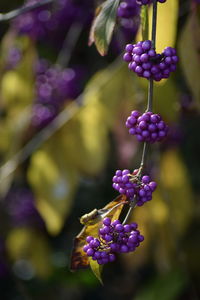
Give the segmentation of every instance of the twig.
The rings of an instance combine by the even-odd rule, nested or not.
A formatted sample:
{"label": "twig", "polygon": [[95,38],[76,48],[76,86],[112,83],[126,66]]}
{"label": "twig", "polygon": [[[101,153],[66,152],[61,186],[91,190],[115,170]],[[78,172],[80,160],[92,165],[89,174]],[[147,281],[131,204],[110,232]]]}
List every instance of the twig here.
{"label": "twig", "polygon": [[151,36],[152,44],[153,48],[155,48],[156,42],[156,36],[157,20],[157,0],[153,0],[153,9],[152,24],[152,38]]}
{"label": "twig", "polygon": [[[152,46],[155,50],[156,40],[156,36],[157,18],[157,0],[153,0],[153,8],[152,25],[152,32],[151,36]],[[147,107],[146,111],[152,111],[153,105],[153,79],[151,78],[149,79],[148,94],[148,100]]]}
{"label": "twig", "polygon": [[67,66],[71,57],[71,55],[76,44],[79,38],[83,27],[82,23],[73,23],[68,31],[66,36],[61,50],[59,53],[56,63],[57,64],[64,67]]}
{"label": "twig", "polygon": [[44,0],[37,3],[36,3],[32,5],[27,6],[23,6],[19,8],[3,14],[2,12],[0,15],[0,22],[7,21],[8,21],[22,14],[30,11],[36,8],[43,6],[47,4],[53,3],[56,0]]}
{"label": "twig", "polygon": [[137,202],[137,198],[136,195],[132,201],[130,201],[130,206],[128,211],[124,219],[122,224],[126,224],[127,220],[128,220],[131,213]]}

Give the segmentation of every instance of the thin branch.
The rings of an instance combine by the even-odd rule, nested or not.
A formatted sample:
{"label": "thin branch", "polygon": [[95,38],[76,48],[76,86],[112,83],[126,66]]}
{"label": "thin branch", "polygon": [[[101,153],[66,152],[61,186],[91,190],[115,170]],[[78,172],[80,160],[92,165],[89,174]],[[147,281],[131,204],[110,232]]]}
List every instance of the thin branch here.
{"label": "thin branch", "polygon": [[156,42],[156,36],[157,20],[157,0],[153,0],[153,9],[152,24],[152,38],[151,36],[152,44],[153,48],[155,48]]}
{"label": "thin branch", "polygon": [[149,79],[148,92],[148,100],[146,112],[151,111],[152,111],[153,107],[153,89],[154,85],[153,80],[152,78]]}
{"label": "thin branch", "polygon": [[62,48],[59,53],[56,63],[57,64],[64,67],[67,66],[71,57],[71,55],[78,40],[82,31],[83,27],[82,23],[73,23],[68,31],[63,44]]}
{"label": "thin branch", "polygon": [[11,20],[11,19],[15,18],[20,15],[30,11],[36,8],[43,6],[47,4],[53,3],[56,0],[43,0],[42,2],[36,3],[32,5],[27,6],[23,6],[19,8],[3,14],[2,12],[0,15],[0,22],[7,21]]}
{"label": "thin branch", "polygon": [[147,152],[147,144],[148,143],[144,142],[143,148],[141,161],[140,166],[141,169],[144,167],[146,154]]}
{"label": "thin branch", "polygon": [[[157,19],[157,0],[153,0],[153,7],[152,24],[152,31],[151,36],[152,46],[155,50],[156,42],[156,37]],[[149,79],[148,94],[148,102],[146,111],[152,111],[153,107],[153,89],[154,83],[152,78]]]}
{"label": "thin branch", "polygon": [[130,203],[130,206],[128,211],[124,219],[122,224],[126,224],[127,220],[128,222],[129,216],[130,216],[133,209],[136,205],[137,201],[137,197],[135,195],[133,199]]}
{"label": "thin branch", "polygon": [[42,144],[47,140],[59,129],[68,121],[73,117],[78,110],[82,103],[81,104],[82,94],[78,99],[68,106],[46,127],[40,131],[37,135],[33,137],[31,141],[30,141],[20,150],[7,162],[0,168],[0,182],[7,177],[16,170],[18,166],[22,163]]}

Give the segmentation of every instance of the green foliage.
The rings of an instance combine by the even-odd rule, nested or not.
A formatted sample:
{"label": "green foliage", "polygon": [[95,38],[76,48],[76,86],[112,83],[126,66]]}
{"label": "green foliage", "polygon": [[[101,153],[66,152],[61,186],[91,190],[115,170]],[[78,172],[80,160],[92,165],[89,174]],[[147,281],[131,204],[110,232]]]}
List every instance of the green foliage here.
{"label": "green foliage", "polygon": [[148,40],[149,36],[149,21],[148,10],[148,6],[144,5],[145,6],[142,6],[140,15],[141,19],[141,23],[142,35],[142,40],[145,41],[143,40]]}
{"label": "green foliage", "polygon": [[139,294],[134,297],[134,300],[154,300],[158,299],[169,300],[177,300],[180,295],[187,282],[187,279],[186,274],[177,269],[170,272],[160,277],[154,279],[144,288],[142,290]]}
{"label": "green foliage", "polygon": [[75,191],[77,184],[78,177],[77,176],[77,172],[73,165],[67,159],[58,149],[55,143],[53,149],[50,144],[45,144],[47,145],[33,154],[28,172],[29,181],[37,198],[36,205],[46,224],[48,231],[52,234],[57,234],[61,230],[67,216],[70,212]]}
{"label": "green foliage", "polygon": [[112,38],[112,36],[116,21],[116,15],[118,6],[120,1],[118,0],[106,0],[100,7],[98,11],[98,15],[94,19],[90,34],[89,44],[95,43],[96,46],[99,53],[103,56],[107,54],[108,48]]}

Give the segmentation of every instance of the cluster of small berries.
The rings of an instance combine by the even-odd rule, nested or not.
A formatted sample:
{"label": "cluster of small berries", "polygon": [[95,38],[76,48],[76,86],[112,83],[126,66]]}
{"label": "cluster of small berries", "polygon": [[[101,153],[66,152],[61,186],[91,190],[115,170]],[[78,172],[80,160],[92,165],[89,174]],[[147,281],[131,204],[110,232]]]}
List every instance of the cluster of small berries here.
{"label": "cluster of small berries", "polygon": [[36,207],[35,202],[35,198],[32,192],[29,188],[20,186],[15,186],[17,187],[11,187],[6,196],[4,202],[5,200],[5,205],[6,211],[8,215],[10,218],[10,222],[15,226],[36,226],[42,228],[44,228],[44,222],[39,213]]}
{"label": "cluster of small berries", "polygon": [[[90,0],[57,0],[56,3],[56,8],[51,4],[47,4],[37,8],[31,10],[15,18],[12,24],[15,31],[19,34],[24,34],[29,35],[29,37],[35,40],[42,40],[44,39],[55,43],[55,39],[57,43],[63,42],[63,38],[65,38],[67,32],[71,25],[75,22],[80,23],[85,27],[91,22],[93,14],[94,1]],[[24,6],[24,7],[28,7],[32,5],[37,4],[40,0],[26,0]]]}
{"label": "cluster of small berries", "polygon": [[128,18],[126,19],[132,18],[138,15],[140,9],[139,5],[138,5],[136,0],[125,0],[120,3],[120,4],[117,11],[117,16],[121,18]]}
{"label": "cluster of small berries", "polygon": [[174,72],[176,69],[176,65],[178,61],[178,57],[174,48],[170,47],[166,47],[161,54],[157,54],[155,50],[152,46],[152,42],[149,40],[141,41],[136,44],[127,44],[125,48],[126,52],[123,57],[124,61],[129,63],[128,67],[139,76],[149,79],[151,78],[155,80],[155,81],[159,81],[164,78],[168,78],[171,72]]}
{"label": "cluster of small berries", "polygon": [[62,69],[54,65],[50,65],[46,60],[40,60],[36,67],[36,100],[33,107],[32,119],[32,123],[35,127],[40,128],[45,126],[54,119],[62,107],[66,100],[70,99],[74,99],[78,96],[81,91],[81,82],[83,79],[83,70],[79,69],[74,69],[70,68]]}
{"label": "cluster of small berries", "polygon": [[134,173],[132,173],[127,169],[126,169],[122,171],[121,170],[117,170],[114,177],[113,178],[113,188],[116,190],[121,194],[125,194],[128,198],[133,199],[136,195],[137,199],[137,204],[138,206],[142,206],[145,202],[150,201],[152,198],[152,194],[155,190],[157,186],[156,182],[152,181],[151,180],[149,176],[145,175],[140,179],[140,178],[141,177],[137,176],[138,171],[137,169],[132,172]]}
{"label": "cluster of small berries", "polygon": [[118,220],[111,222],[111,219],[107,217],[103,221],[103,226],[99,230],[99,238],[95,238],[91,236],[87,236],[86,240],[87,244],[83,248],[84,252],[86,252],[87,256],[92,258],[92,259],[97,261],[101,265],[110,262],[114,261],[116,258],[116,253],[124,253],[133,252],[140,244],[144,239],[143,235],[140,234],[139,230],[137,230],[137,224],[133,223],[124,225]]}
{"label": "cluster of small berries", "polygon": [[136,3],[138,2],[135,0],[123,0],[120,4],[117,11],[118,21],[119,26],[120,24],[120,29],[126,41],[128,42],[133,40],[138,30],[140,23],[140,5]]}
{"label": "cluster of small berries", "polygon": [[126,123],[126,127],[129,129],[129,133],[132,135],[136,135],[138,141],[141,142],[151,142],[149,143],[159,142],[164,139],[167,135],[168,131],[168,127],[159,114],[155,114],[151,112],[146,112],[142,114],[138,111],[137,112],[136,110],[131,112],[131,114],[127,119]]}
{"label": "cluster of small berries", "polygon": [[[150,0],[136,0],[139,5],[147,5],[152,3],[154,1]],[[165,0],[157,0],[157,2],[164,3],[167,1]]]}
{"label": "cluster of small berries", "polygon": [[20,62],[22,58],[22,52],[20,48],[15,46],[13,47],[11,47],[8,51],[6,59],[6,68],[7,70],[14,69]]}
{"label": "cluster of small berries", "polygon": [[[116,260],[116,253],[125,253],[134,251],[144,239],[144,238],[137,229],[137,224],[133,223],[124,225],[118,220],[111,222],[110,218],[103,219],[103,225],[100,229],[98,239],[88,235],[86,239],[87,244],[83,248],[85,253],[99,264],[104,264]],[[175,71],[178,60],[175,49],[167,46],[161,54],[157,54],[153,46],[152,41],[147,40],[141,41],[136,44],[130,44],[126,45],[126,52],[123,57],[124,61],[129,63],[129,69],[135,72],[138,76],[159,81],[164,78],[168,78],[171,72]],[[131,202],[135,197],[137,206],[141,206],[146,202],[152,200],[152,194],[155,190],[157,186],[156,182],[152,181],[148,175],[141,176],[139,169],[135,170],[131,173],[129,169],[117,170],[113,178],[113,188],[121,194],[126,196]],[[128,128],[131,135],[136,135],[138,141],[152,143],[162,141],[166,136],[168,131],[168,127],[162,119],[160,115],[149,111],[142,114],[138,111],[132,111],[126,122],[126,127]],[[144,5],[151,4],[153,0],[125,0],[118,6],[118,17],[128,19],[138,13],[139,7],[135,5]],[[157,2],[163,3],[167,0],[157,0]]]}

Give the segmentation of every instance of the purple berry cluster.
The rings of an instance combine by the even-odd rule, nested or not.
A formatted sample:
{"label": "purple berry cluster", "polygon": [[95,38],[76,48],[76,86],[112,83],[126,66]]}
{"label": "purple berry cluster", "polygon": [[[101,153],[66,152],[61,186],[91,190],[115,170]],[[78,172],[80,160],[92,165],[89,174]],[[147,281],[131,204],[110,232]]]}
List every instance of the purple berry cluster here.
{"label": "purple berry cluster", "polygon": [[168,127],[162,119],[160,115],[159,114],[155,114],[151,112],[146,112],[142,114],[138,111],[137,112],[136,110],[131,112],[131,114],[127,119],[126,123],[126,127],[129,129],[129,133],[132,135],[136,135],[138,141],[141,142],[148,142],[150,143],[159,142],[164,139],[167,135],[168,131]]}
{"label": "purple berry cluster", "polygon": [[140,8],[136,1],[137,0],[125,0],[120,3],[120,4],[117,11],[117,16],[121,18],[124,18],[129,19],[134,17],[138,15],[140,10]]}
{"label": "purple berry cluster", "polygon": [[[147,5],[152,3],[152,0],[136,0],[139,5]],[[157,0],[157,2],[164,3],[167,1],[165,0]]]}
{"label": "purple berry cluster", "polygon": [[131,199],[136,196],[137,198],[137,204],[138,206],[142,206],[145,202],[150,201],[152,198],[152,194],[155,190],[157,186],[156,182],[152,181],[151,180],[149,176],[145,175],[140,179],[138,175],[137,177],[138,169],[134,170],[132,174],[129,170],[126,169],[122,171],[121,170],[117,170],[114,177],[113,178],[113,188],[119,192],[121,194],[123,194],[127,196],[127,197]]}
{"label": "purple berry cluster", "polygon": [[12,187],[8,192],[5,198],[5,203],[6,211],[8,214],[10,218],[11,223],[16,226],[37,226],[41,228],[44,228],[44,223],[36,208],[34,195],[30,189],[26,187],[19,186],[17,187]]}
{"label": "purple berry cluster", "polygon": [[120,4],[117,11],[118,21],[121,27],[121,30],[127,41],[132,41],[138,30],[140,23],[140,6],[137,4],[136,0],[125,0],[120,3]]}
{"label": "purple berry cluster", "polygon": [[148,79],[152,78],[153,80],[158,81],[164,78],[168,78],[171,72],[174,72],[176,69],[176,65],[178,61],[178,57],[174,48],[170,47],[166,47],[161,54],[157,54],[155,50],[152,46],[152,42],[149,40],[141,41],[136,44],[127,44],[125,48],[126,52],[123,57],[124,61],[129,63],[128,67],[140,77]]}
{"label": "purple berry cluster", "polygon": [[[75,0],[77,1],[69,0],[58,0],[55,7],[51,4],[47,4],[40,7],[34,9],[16,18],[13,22],[13,28],[20,34],[25,34],[29,35],[32,39],[37,40],[42,40],[45,36],[45,40],[51,41],[55,43],[55,40],[61,42],[65,37],[67,32],[71,25],[75,22],[81,22],[85,27],[91,22],[93,14],[93,10],[94,4],[92,0]],[[39,0],[27,0],[24,6],[27,7],[31,5],[35,4],[39,2]]]}
{"label": "purple berry cluster", "polygon": [[118,18],[118,22],[120,26],[120,29],[126,41],[132,41],[138,30],[140,23],[140,7],[137,3],[136,0],[123,0],[120,4],[118,8],[117,14]]}
{"label": "purple berry cluster", "polygon": [[133,223],[124,225],[123,226],[119,220],[112,221],[111,223],[111,219],[107,217],[103,221],[103,226],[99,230],[99,238],[95,238],[91,236],[87,236],[86,240],[87,244],[83,248],[84,252],[86,252],[87,256],[91,257],[92,259],[97,261],[99,265],[105,264],[109,262],[113,262],[116,258],[116,253],[124,253],[133,252],[140,244],[144,239],[143,235],[141,235],[139,230],[137,230],[137,224]]}
{"label": "purple berry cluster", "polygon": [[49,65],[47,61],[41,59],[36,67],[36,100],[33,109],[32,124],[36,127],[42,127],[47,125],[58,113],[67,99],[73,99],[77,97],[81,91],[81,80],[83,79],[84,71],[80,69],[71,69],[73,68],[61,69],[54,65]]}
{"label": "purple berry cluster", "polygon": [[7,70],[14,69],[20,62],[22,58],[22,53],[21,49],[15,46],[15,47],[10,48],[8,51],[6,59],[6,68]]}

